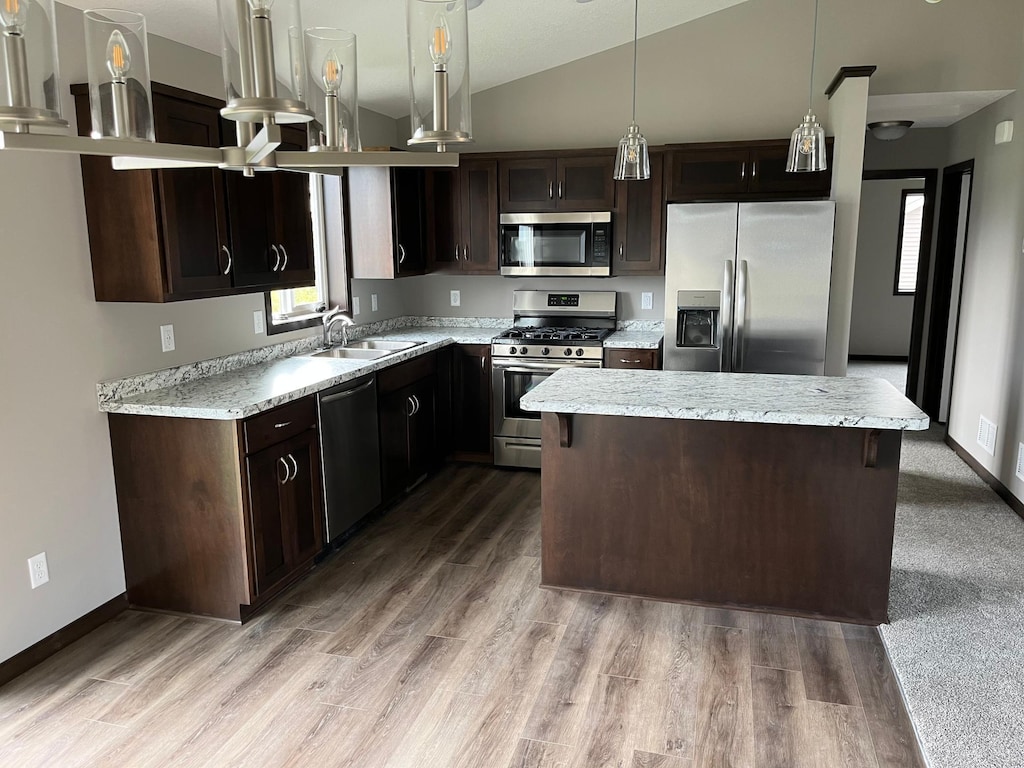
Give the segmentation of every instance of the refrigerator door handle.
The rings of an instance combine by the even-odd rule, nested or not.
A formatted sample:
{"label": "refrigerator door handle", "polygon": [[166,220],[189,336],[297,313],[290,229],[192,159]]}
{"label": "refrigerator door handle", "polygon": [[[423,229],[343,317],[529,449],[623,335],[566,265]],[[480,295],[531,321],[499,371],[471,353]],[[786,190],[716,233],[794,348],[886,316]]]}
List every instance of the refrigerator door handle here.
{"label": "refrigerator door handle", "polygon": [[723,299],[720,318],[721,358],[720,370],[724,372],[732,371],[733,325],[734,303],[734,264],[732,260],[725,260],[724,265],[723,290]]}
{"label": "refrigerator door handle", "polygon": [[749,286],[748,260],[740,260],[737,273],[736,288],[735,330],[733,344],[733,370],[741,373],[744,369],[744,350],[746,339],[746,322]]}

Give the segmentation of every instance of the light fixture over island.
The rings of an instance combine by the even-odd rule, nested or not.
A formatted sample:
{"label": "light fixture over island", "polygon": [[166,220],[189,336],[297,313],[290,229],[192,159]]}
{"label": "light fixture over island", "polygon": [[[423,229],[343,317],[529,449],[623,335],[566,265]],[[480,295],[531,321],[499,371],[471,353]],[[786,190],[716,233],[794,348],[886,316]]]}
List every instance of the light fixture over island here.
{"label": "light fixture over island", "polygon": [[887,382],[874,379],[686,372],[567,369],[558,371],[521,399],[521,408],[542,413],[542,585],[875,624],[886,622],[902,430],[927,430],[929,418]]}

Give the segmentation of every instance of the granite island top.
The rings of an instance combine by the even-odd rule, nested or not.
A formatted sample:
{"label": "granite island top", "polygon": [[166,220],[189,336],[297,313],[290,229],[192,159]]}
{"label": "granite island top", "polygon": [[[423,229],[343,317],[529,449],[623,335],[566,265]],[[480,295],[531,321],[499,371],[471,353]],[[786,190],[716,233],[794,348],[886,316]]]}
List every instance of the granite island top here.
{"label": "granite island top", "polygon": [[659,349],[664,334],[663,330],[618,330],[605,339],[603,343],[604,348],[615,349]]}
{"label": "granite island top", "polygon": [[521,407],[527,411],[575,414],[610,415],[689,420],[719,421],[919,431],[929,428],[929,418],[888,382],[880,379],[752,374],[566,368],[558,371],[521,398]]}

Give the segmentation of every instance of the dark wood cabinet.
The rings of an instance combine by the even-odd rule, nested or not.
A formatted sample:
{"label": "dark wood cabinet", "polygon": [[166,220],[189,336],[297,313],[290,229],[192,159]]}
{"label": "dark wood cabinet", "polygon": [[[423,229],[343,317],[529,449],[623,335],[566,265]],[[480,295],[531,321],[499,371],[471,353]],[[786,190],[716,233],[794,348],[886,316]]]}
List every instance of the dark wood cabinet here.
{"label": "dark wood cabinet", "polygon": [[664,249],[663,154],[659,152],[652,152],[650,157],[651,167],[651,178],[644,181],[617,181],[616,199],[617,207],[614,222],[614,238],[612,272],[613,276],[663,275],[665,271]]}
{"label": "dark wood cabinet", "polygon": [[347,175],[346,197],[351,249],[352,277],[358,279],[389,279],[425,273],[427,262],[425,174],[422,168],[351,168]]}
{"label": "dark wood cabinet", "polygon": [[[687,202],[729,200],[774,200],[820,198],[828,197],[831,192],[831,170],[818,173],[786,173],[789,140],[770,140],[753,142],[679,145],[667,148],[667,198],[669,202]],[[833,140],[828,139],[827,150],[830,169]]]}
{"label": "dark wood cabinet", "polygon": [[499,163],[500,187],[500,209],[502,213],[559,211],[594,211],[611,210],[615,203],[615,189],[613,180],[614,158],[611,154],[567,155],[550,157],[502,159]]}
{"label": "dark wood cabinet", "polygon": [[495,160],[466,158],[461,161],[459,169],[436,169],[427,172],[427,205],[429,265],[432,271],[456,271],[466,274],[499,274],[498,195],[498,166]]}
{"label": "dark wood cabinet", "polygon": [[378,375],[378,398],[383,500],[385,504],[395,499],[421,481],[439,462],[436,419],[437,359],[436,354],[427,354],[383,370]]}
{"label": "dark wood cabinet", "polygon": [[[108,158],[82,156],[81,160],[96,300],[105,301],[162,302],[312,285],[315,280],[308,175],[279,172],[258,173],[253,179],[215,169],[181,169],[150,171],[114,171]],[[160,142],[210,147],[234,144],[235,126],[220,119],[218,100],[156,83],[152,84],[155,137]],[[91,127],[87,85],[74,85],[71,92],[75,95],[79,132],[87,135]],[[284,149],[305,148],[303,131],[283,127]]]}
{"label": "dark wood cabinet", "polygon": [[604,351],[604,367],[612,369],[657,370],[661,367],[660,351],[655,349],[607,348]]}
{"label": "dark wood cabinet", "polygon": [[242,620],[310,568],[323,545],[322,481],[315,397],[307,397],[242,421],[231,421],[109,414],[109,423],[128,600],[138,607]]}
{"label": "dark wood cabinet", "polygon": [[491,349],[489,345],[456,345],[452,349],[452,442],[455,458],[459,460],[489,462],[493,461],[493,437],[491,363]]}

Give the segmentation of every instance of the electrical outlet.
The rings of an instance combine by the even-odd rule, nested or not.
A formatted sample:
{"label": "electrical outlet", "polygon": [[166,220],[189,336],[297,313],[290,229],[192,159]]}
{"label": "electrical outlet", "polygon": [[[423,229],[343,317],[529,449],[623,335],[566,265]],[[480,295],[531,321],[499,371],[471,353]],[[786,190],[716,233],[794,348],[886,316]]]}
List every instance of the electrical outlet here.
{"label": "electrical outlet", "polygon": [[48,567],[45,551],[28,559],[28,563],[30,572],[30,581],[32,590],[49,582]]}
{"label": "electrical outlet", "polygon": [[160,325],[161,343],[163,352],[167,352],[174,351],[175,347],[175,341],[173,325]]}
{"label": "electrical outlet", "polygon": [[1016,476],[1022,481],[1024,481],[1024,443],[1020,443],[1016,465]]}
{"label": "electrical outlet", "polygon": [[264,311],[260,310],[253,311],[253,317],[254,331],[257,335],[265,333],[266,329],[264,319]]}
{"label": "electrical outlet", "polygon": [[641,297],[641,308],[644,310],[653,310],[653,292],[642,292]]}
{"label": "electrical outlet", "polygon": [[998,428],[996,424],[982,416],[980,416],[977,443],[988,453],[994,457],[996,447]]}
{"label": "electrical outlet", "polygon": [[457,307],[461,306],[461,294],[460,290],[450,290],[450,303],[452,307]]}
{"label": "electrical outlet", "polygon": [[371,294],[371,312],[378,312],[378,298],[377,294]]}
{"label": "electrical outlet", "polygon": [[360,304],[360,298],[357,296],[352,298],[352,308],[353,316],[359,315],[361,311]]}

